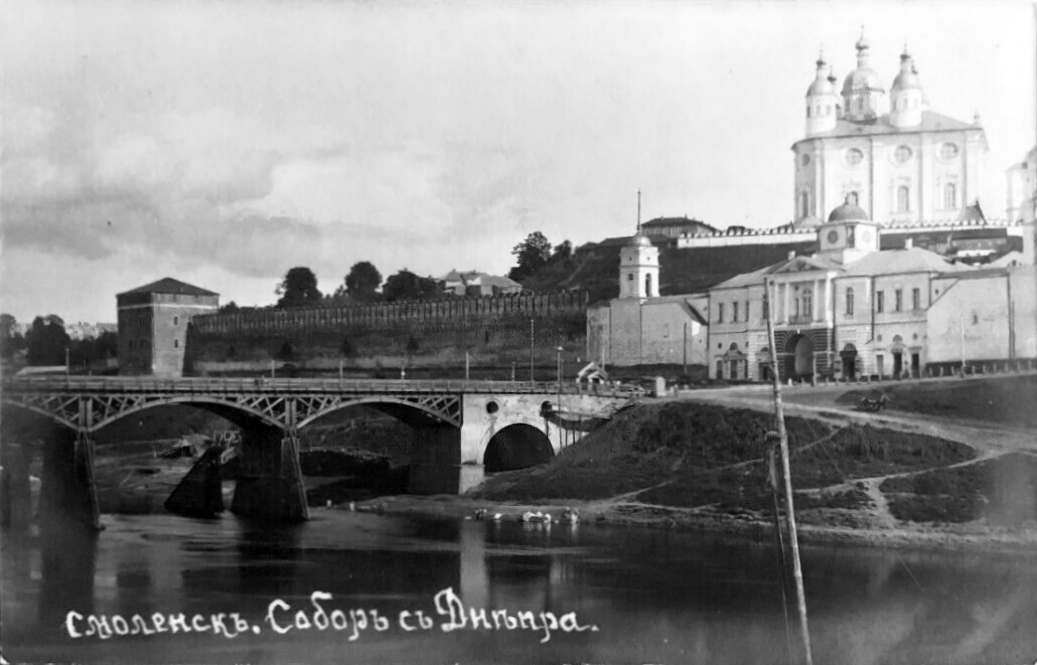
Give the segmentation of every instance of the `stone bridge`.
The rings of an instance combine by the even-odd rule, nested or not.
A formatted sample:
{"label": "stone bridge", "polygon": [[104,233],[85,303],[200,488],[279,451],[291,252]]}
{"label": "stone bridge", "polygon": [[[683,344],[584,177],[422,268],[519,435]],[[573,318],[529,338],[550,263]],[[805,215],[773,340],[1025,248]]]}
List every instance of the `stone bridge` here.
{"label": "stone bridge", "polygon": [[[231,509],[240,515],[278,522],[307,520],[308,512],[299,463],[299,430],[338,409],[361,405],[389,413],[412,427],[410,491],[417,494],[462,493],[482,482],[485,468],[498,469],[514,451],[546,458],[577,441],[597,423],[640,395],[640,391],[603,386],[531,382],[499,382],[447,380],[413,381],[236,378],[64,377],[6,380],[2,387],[3,420],[18,419],[18,413],[33,412],[60,426],[43,447],[44,470],[39,510],[95,526],[99,524],[92,469],[93,445],[91,434],[122,418],[147,409],[176,404],[200,407],[227,419],[242,429],[241,466]],[[4,466],[19,472],[9,453]],[[3,451],[8,454],[12,446],[6,440]]]}

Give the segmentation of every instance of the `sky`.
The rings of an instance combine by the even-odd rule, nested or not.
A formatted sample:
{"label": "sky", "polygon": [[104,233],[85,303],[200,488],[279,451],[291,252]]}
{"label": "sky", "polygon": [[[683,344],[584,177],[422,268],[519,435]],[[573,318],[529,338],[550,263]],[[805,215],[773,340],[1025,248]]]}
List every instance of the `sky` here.
{"label": "sky", "polygon": [[932,110],[969,122],[979,111],[990,147],[981,202],[989,218],[1005,217],[1005,172],[1037,142],[1035,11],[1029,2],[827,2],[382,2],[280,1],[58,2],[9,0],[1,6],[0,309],[27,323],[36,315],[58,314],[67,321],[115,322],[115,294],[168,276],[218,292],[224,304],[272,305],[277,283],[294,265],[311,267],[323,292],[333,292],[356,261],[372,261],[384,277],[403,269],[439,277],[454,268],[505,274],[515,262],[510,250],[533,231],[576,245],[633,232],[640,188],[643,218],[687,215],[718,226],[772,227],[792,220],[793,143],[804,136],[804,99],[821,48],[841,81],[852,69],[862,25],[871,45],[871,64],[889,90],[905,41],[913,55]]}

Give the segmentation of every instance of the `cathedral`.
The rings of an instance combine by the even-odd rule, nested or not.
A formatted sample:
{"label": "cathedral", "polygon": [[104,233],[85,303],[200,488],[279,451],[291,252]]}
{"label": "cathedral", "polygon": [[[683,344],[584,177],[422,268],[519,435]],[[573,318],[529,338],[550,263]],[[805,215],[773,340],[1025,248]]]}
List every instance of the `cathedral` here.
{"label": "cathedral", "polygon": [[[836,94],[836,80],[823,58],[818,58],[816,78],[806,93],[806,137],[795,143],[795,227],[815,234],[813,251],[720,282],[705,293],[661,296],[655,291],[659,282],[659,252],[640,227],[620,252],[620,297],[588,310],[588,356],[609,365],[705,364],[710,379],[752,381],[765,380],[774,365],[782,379],[918,377],[990,362],[1031,367],[1037,357],[1037,277],[1033,263],[1034,223],[1024,222],[1021,258],[1011,264],[973,267],[904,241],[894,249],[882,250],[881,237],[887,228],[962,220],[977,195],[987,138],[977,119],[971,125],[930,111],[911,55],[905,47],[890,93],[888,113],[884,107],[885,90],[869,63],[869,44],[863,36],[857,43],[857,68],[846,77],[840,94]],[[775,349],[768,343],[767,318],[774,324]]]}
{"label": "cathedral", "polygon": [[797,226],[811,226],[823,222],[826,212],[847,200],[862,208],[870,218],[888,225],[957,220],[967,205],[978,198],[987,143],[977,115],[971,124],[931,111],[913,58],[906,47],[900,56],[899,71],[889,89],[887,109],[886,91],[878,73],[870,67],[870,46],[863,34],[856,44],[857,67],[845,77],[840,93],[837,89],[837,79],[822,55],[817,62],[816,76],[805,95],[806,136],[794,144],[794,219]]}

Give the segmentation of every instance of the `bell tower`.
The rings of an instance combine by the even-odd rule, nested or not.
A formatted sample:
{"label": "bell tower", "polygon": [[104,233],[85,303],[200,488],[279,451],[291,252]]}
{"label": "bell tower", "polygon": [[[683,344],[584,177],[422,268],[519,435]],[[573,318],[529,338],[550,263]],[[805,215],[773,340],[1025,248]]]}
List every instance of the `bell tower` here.
{"label": "bell tower", "polygon": [[659,270],[659,251],[642,231],[640,218],[641,194],[639,189],[638,198],[637,231],[620,251],[620,274],[619,297],[625,299],[644,299],[658,296]]}

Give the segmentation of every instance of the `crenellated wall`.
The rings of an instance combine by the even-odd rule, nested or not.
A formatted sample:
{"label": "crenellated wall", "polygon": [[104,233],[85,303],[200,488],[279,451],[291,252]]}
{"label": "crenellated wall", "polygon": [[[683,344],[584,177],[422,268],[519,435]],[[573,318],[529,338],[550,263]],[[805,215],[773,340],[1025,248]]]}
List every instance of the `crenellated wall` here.
{"label": "crenellated wall", "polygon": [[478,298],[451,298],[442,300],[314,309],[288,309],[196,316],[191,320],[187,341],[188,374],[215,364],[273,360],[304,361],[335,358],[362,364],[364,359],[379,359],[391,363],[396,359],[407,358],[409,365],[420,364],[422,359],[444,362],[470,354],[501,361],[528,361],[532,320],[533,347],[538,350],[537,356],[553,360],[558,345],[569,351],[584,348],[588,294],[582,291],[532,295],[521,294]]}

